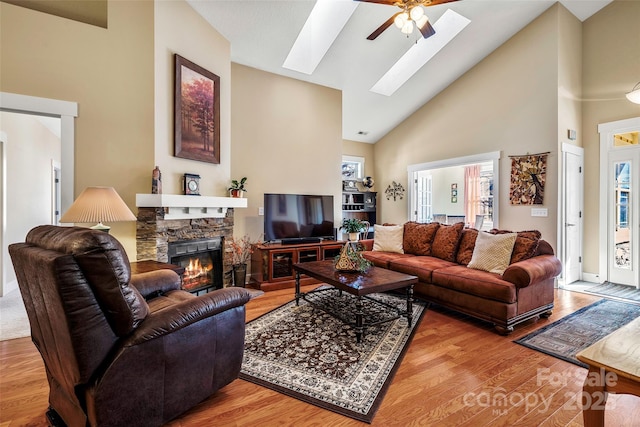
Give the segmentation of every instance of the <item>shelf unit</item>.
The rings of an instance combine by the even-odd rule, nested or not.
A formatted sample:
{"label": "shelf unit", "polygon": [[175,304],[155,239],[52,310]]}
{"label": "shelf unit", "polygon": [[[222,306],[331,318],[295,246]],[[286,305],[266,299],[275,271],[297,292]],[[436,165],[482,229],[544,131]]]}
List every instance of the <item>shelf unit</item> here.
{"label": "shelf unit", "polygon": [[369,238],[373,238],[373,227],[377,222],[377,192],[368,192],[346,191],[342,193],[342,211],[343,219],[356,218],[369,222],[371,226],[367,236]]}
{"label": "shelf unit", "polygon": [[[260,244],[254,246],[251,265],[252,266],[251,279],[252,284],[263,291],[268,291],[295,287],[295,273],[293,269],[293,264],[336,258],[345,242],[339,241],[323,241],[318,243],[292,244]],[[301,277],[301,285],[319,283],[314,279],[307,277]]]}

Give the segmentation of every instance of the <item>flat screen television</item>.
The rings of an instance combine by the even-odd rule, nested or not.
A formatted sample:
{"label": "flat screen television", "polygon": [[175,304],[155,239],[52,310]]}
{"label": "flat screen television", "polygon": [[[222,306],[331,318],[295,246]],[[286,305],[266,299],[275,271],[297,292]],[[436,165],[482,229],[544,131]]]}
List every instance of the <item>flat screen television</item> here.
{"label": "flat screen television", "polygon": [[264,223],[265,241],[280,241],[284,244],[311,242],[317,242],[325,239],[334,240],[334,204],[332,195],[310,195],[265,193],[264,198]]}

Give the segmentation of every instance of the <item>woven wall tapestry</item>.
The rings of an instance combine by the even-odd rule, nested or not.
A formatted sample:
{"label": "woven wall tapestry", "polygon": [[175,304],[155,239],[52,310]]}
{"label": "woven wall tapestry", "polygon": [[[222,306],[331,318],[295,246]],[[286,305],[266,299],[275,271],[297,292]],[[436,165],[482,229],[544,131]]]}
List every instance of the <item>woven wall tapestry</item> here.
{"label": "woven wall tapestry", "polygon": [[510,197],[510,203],[513,205],[522,205],[543,204],[544,189],[546,180],[547,159],[548,153],[542,153],[538,154],[521,156],[511,156]]}

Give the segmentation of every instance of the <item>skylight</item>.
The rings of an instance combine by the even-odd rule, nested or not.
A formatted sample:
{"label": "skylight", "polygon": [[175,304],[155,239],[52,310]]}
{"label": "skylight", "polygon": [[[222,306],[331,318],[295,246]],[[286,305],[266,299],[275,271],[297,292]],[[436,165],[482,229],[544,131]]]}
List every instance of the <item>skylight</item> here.
{"label": "skylight", "polygon": [[318,0],[303,27],[283,64],[284,68],[311,75],[319,64],[359,4],[351,0]]}
{"label": "skylight", "polygon": [[466,27],[471,21],[467,18],[449,9],[433,25],[436,32],[434,35],[426,39],[422,38],[407,51],[383,76],[370,90],[375,93],[390,96],[405,83],[421,68]]}

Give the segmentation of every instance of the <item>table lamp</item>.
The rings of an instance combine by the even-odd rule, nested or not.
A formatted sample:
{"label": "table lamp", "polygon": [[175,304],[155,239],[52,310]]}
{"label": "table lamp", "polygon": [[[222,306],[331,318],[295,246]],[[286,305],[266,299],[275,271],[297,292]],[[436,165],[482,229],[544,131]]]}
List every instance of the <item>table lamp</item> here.
{"label": "table lamp", "polygon": [[91,223],[96,222],[98,223],[90,228],[109,232],[110,228],[102,223],[107,222],[136,221],[136,217],[127,206],[118,194],[113,187],[86,187],[60,219],[60,223]]}

